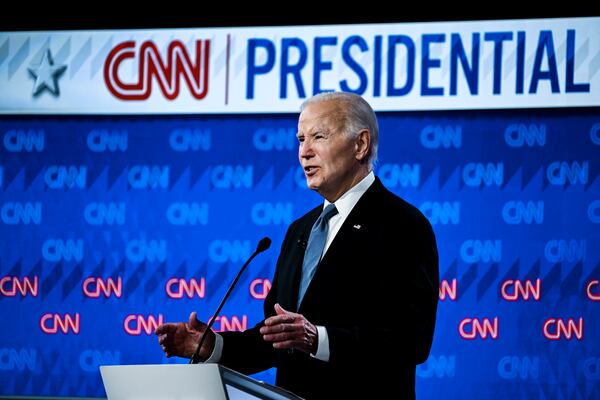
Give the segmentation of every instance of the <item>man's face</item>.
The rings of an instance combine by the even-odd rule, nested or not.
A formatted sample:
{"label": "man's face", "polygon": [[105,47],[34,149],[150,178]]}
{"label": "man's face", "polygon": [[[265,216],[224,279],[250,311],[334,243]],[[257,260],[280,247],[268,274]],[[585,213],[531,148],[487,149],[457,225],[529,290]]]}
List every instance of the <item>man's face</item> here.
{"label": "man's face", "polygon": [[331,202],[335,201],[355,184],[359,163],[355,156],[356,145],[354,140],[350,139],[341,129],[341,122],[336,111],[339,104],[335,101],[330,100],[310,104],[303,110],[299,118],[298,128],[299,152],[299,159],[304,171],[308,187],[314,190]]}

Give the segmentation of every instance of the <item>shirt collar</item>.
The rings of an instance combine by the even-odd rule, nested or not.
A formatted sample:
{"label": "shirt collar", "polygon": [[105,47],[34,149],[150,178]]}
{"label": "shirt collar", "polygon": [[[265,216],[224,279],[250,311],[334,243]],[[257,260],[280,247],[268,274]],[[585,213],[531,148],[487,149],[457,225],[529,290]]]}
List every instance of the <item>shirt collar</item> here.
{"label": "shirt collar", "polygon": [[[358,201],[373,183],[375,180],[374,172],[372,170],[369,174],[353,187],[341,196],[338,200],[334,202],[339,214],[344,219],[348,216]],[[331,203],[325,199],[324,203],[323,208],[327,207]]]}

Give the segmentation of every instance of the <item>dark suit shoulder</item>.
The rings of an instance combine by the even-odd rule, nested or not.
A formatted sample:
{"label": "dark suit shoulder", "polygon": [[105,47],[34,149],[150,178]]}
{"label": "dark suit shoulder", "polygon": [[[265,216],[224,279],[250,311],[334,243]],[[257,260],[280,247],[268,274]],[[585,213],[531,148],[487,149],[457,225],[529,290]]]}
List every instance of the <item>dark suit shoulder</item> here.
{"label": "dark suit shoulder", "polygon": [[[430,224],[428,220],[418,208],[387,189],[377,176],[374,182],[365,193],[356,206],[358,214],[367,214],[372,218],[380,215],[382,221],[396,223],[401,222],[408,223],[413,226],[418,226],[430,228]],[[322,203],[316,206],[305,214],[291,223],[288,230],[290,234],[297,230],[304,231],[312,226],[322,211],[323,205]]]}
{"label": "dark suit shoulder", "polygon": [[379,209],[395,222],[399,221],[407,221],[415,224],[418,226],[430,227],[430,222],[417,207],[392,192],[385,187],[377,177],[376,180],[372,187],[374,194],[372,201],[374,202],[373,206]]}

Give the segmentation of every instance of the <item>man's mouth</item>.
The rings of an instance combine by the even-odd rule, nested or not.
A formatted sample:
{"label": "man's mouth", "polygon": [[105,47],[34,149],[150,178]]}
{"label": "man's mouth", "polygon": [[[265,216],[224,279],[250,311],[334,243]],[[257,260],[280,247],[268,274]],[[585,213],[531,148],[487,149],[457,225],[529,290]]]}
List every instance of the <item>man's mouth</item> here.
{"label": "man's mouth", "polygon": [[305,175],[308,176],[312,176],[317,171],[318,167],[314,166],[305,166],[304,169]]}

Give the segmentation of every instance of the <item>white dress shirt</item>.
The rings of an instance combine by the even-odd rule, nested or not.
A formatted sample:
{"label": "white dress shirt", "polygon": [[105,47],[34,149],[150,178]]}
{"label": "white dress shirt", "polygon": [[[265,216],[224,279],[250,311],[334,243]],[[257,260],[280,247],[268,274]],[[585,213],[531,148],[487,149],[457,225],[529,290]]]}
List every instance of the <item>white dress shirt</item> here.
{"label": "white dress shirt", "polygon": [[[362,196],[375,181],[374,173],[372,171],[357,184],[345,193],[334,203],[339,213],[329,219],[329,223],[327,239],[324,247],[323,254],[324,255],[350,213]],[[317,325],[318,337],[318,346],[316,354],[311,356],[323,361],[329,361],[330,353],[328,335],[325,327]],[[215,345],[212,355],[205,361],[208,363],[214,362],[215,363],[220,361],[223,345],[223,338],[216,332],[216,338]],[[325,199],[323,209],[331,203]]]}
{"label": "white dress shirt", "polygon": [[[374,173],[372,171],[357,184],[345,193],[334,203],[339,213],[329,219],[329,223],[327,240],[324,247],[323,255],[325,254],[343,224],[354,207],[362,196],[375,181]],[[314,357],[323,361],[329,361],[330,353],[328,335],[325,327],[317,325],[318,337],[318,346],[317,351]],[[330,204],[326,199],[323,208]]]}

